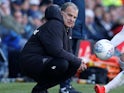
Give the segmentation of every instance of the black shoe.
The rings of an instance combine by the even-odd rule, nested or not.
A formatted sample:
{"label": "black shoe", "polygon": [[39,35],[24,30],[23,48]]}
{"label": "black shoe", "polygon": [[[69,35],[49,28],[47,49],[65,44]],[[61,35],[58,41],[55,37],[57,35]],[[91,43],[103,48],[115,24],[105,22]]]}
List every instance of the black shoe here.
{"label": "black shoe", "polygon": [[46,90],[41,90],[39,85],[37,83],[37,85],[33,87],[35,88],[33,88],[31,93],[48,93],[48,91]]}
{"label": "black shoe", "polygon": [[67,89],[69,90],[69,93],[82,93],[76,90],[76,89],[71,86],[70,85]]}
{"label": "black shoe", "polygon": [[45,90],[41,91],[34,91],[34,90],[30,93],[49,93]]}
{"label": "black shoe", "polygon": [[66,87],[59,90],[59,93],[82,93],[76,90],[71,86],[68,87],[66,89]]}
{"label": "black shoe", "polygon": [[70,92],[66,89],[68,88],[61,88],[59,91],[59,93],[68,93]]}

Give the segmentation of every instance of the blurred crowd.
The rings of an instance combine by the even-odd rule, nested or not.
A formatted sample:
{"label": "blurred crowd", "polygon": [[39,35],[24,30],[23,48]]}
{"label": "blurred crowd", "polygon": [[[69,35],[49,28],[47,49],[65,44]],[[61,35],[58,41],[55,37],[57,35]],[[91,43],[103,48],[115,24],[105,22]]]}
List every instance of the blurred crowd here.
{"label": "blurred crowd", "polygon": [[[116,0],[112,0],[85,0],[86,5],[85,12],[85,17],[86,21],[85,22],[86,26],[85,30],[86,34],[86,39],[90,39],[94,41],[94,40],[96,41],[103,38],[110,39],[117,33],[119,32],[122,27],[122,26],[124,23],[124,12],[121,11],[124,11],[124,6],[121,4],[116,3],[120,0],[115,1]],[[109,1],[113,1],[112,3],[109,4]],[[116,2],[114,4],[114,1]]]}
{"label": "blurred crowd", "polygon": [[[5,61],[4,71],[7,71],[8,75],[8,77],[13,78],[20,77],[18,62],[19,60],[19,54],[24,45],[29,38],[32,34],[34,30],[43,24],[44,24],[45,20],[44,19],[44,15],[46,8],[52,4],[53,4],[53,0],[0,0],[0,43],[1,55],[0,59],[3,57],[7,59],[0,60],[0,65],[1,67],[3,65],[1,61]],[[85,22],[84,39],[87,40],[91,41],[93,43],[97,41],[98,40],[105,38],[110,40],[113,36],[119,32],[124,24],[124,0],[85,0]],[[3,76],[2,72],[2,68],[0,67],[0,78],[4,77]]]}

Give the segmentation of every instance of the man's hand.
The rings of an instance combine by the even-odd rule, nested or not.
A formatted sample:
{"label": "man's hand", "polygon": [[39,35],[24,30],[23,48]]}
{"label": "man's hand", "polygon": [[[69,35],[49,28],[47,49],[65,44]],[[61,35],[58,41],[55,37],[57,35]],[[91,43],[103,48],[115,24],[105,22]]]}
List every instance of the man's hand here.
{"label": "man's hand", "polygon": [[83,62],[82,62],[78,70],[78,72],[81,72],[87,69],[87,65]]}
{"label": "man's hand", "polygon": [[79,68],[78,69],[76,74],[74,75],[77,77],[79,77],[81,72],[87,69],[87,65],[83,62],[83,59],[82,62]]}

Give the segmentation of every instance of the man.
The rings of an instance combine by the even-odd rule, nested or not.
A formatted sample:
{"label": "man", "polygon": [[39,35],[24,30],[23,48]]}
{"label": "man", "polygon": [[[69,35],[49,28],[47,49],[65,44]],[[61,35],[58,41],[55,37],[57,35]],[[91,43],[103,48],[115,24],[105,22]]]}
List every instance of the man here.
{"label": "man", "polygon": [[47,8],[45,13],[45,17],[47,20],[47,22],[36,30],[35,29],[34,33],[26,44],[22,51],[21,55],[21,59],[20,64],[23,74],[24,74],[34,79],[37,83],[37,85],[33,88],[32,93],[48,93],[47,90],[47,89],[56,85],[64,81],[74,75],[78,71],[82,71],[86,69],[86,65],[82,62],[82,60],[74,55],[70,52],[70,42],[69,38],[71,38],[70,35],[69,29],[73,27],[78,14],[78,9],[75,4],[71,3],[65,3],[61,8],[61,12],[57,5],[53,5]]}
{"label": "man", "polygon": [[[63,3],[68,2],[73,2],[78,7],[79,11],[75,24],[75,25],[72,29],[72,44],[71,47],[72,45],[72,50],[75,55],[76,53],[77,47],[79,40],[84,39],[84,31],[85,17],[85,1],[83,0],[53,0],[53,3],[58,5],[61,6],[62,6]],[[60,88],[59,93],[64,93],[68,91],[70,93],[80,93],[80,92],[76,90],[72,87],[71,82],[72,81],[71,78],[61,83],[60,84]]]}
{"label": "man", "polygon": [[[112,80],[107,84],[103,86],[101,86],[97,84],[95,87],[95,89],[96,93],[107,93],[111,90],[116,88],[124,84],[124,52],[122,55],[121,53],[119,64],[120,62],[120,65],[122,69],[122,71]],[[122,29],[122,30],[112,38],[111,42],[115,47],[120,44],[120,43],[124,41],[124,25]]]}

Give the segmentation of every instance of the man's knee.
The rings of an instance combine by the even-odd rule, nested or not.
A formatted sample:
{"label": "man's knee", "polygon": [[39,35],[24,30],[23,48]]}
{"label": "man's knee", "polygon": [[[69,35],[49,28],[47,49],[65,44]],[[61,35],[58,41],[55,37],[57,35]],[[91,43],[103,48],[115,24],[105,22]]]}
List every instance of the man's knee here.
{"label": "man's knee", "polygon": [[67,69],[68,71],[69,66],[69,62],[67,60],[61,59],[55,59],[51,60],[47,65],[46,68],[46,72],[50,74],[48,75],[61,75],[65,73],[66,73]]}

